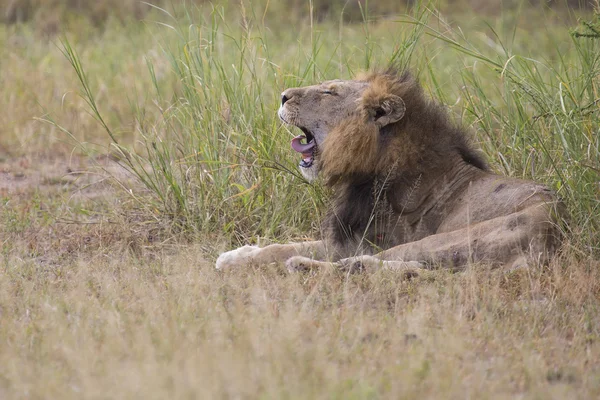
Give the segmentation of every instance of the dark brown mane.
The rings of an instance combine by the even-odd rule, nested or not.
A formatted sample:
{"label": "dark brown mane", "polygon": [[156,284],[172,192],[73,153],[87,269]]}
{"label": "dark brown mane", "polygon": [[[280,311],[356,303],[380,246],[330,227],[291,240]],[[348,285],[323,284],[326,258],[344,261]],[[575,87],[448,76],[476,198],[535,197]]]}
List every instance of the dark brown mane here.
{"label": "dark brown mane", "polygon": [[[389,70],[360,76],[356,79],[367,81],[370,85],[361,98],[363,108],[375,107],[383,96],[391,95],[400,96],[406,107],[403,119],[377,130],[367,120],[367,112],[363,113],[360,118],[354,117],[330,134],[324,148],[322,160],[322,168],[326,178],[335,191],[333,205],[324,223],[324,228],[331,241],[342,247],[355,248],[358,243],[370,242],[378,246],[386,246],[377,232],[386,230],[380,226],[392,222],[385,219],[390,209],[398,208],[394,203],[405,192],[411,190],[414,186],[454,164],[462,162],[483,170],[487,169],[486,163],[470,144],[466,132],[451,121],[445,107],[427,98],[418,82],[407,72],[400,73]],[[337,148],[337,143],[351,143],[344,149]]]}
{"label": "dark brown mane", "polygon": [[[470,142],[469,137],[463,128],[458,126],[450,119],[445,106],[429,98],[425,95],[421,86],[408,71],[397,72],[391,68],[381,73],[371,73],[365,77],[367,81],[381,80],[390,92],[402,98],[406,106],[406,111],[404,117],[396,123],[383,128],[381,132],[382,139],[389,136],[401,139],[401,146],[411,149],[402,153],[410,156],[406,163],[408,168],[412,170],[419,167],[419,162],[414,162],[415,158],[420,161],[449,155],[449,153],[459,154],[463,160],[483,170],[487,170],[487,163],[473,147]],[[398,155],[393,154],[390,158],[394,159]],[[404,140],[410,140],[410,146]]]}

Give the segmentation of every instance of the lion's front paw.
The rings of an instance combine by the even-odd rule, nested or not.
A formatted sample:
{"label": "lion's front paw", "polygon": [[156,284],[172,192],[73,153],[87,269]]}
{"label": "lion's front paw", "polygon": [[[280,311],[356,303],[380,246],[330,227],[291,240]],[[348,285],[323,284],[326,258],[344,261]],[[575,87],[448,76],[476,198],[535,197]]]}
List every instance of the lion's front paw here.
{"label": "lion's front paw", "polygon": [[351,260],[342,260],[339,264],[339,270],[345,273],[353,274],[365,272],[367,268],[365,264],[359,259],[355,259]]}
{"label": "lion's front paw", "polygon": [[353,274],[357,273],[361,273],[371,271],[378,269],[381,265],[382,261],[378,259],[371,256],[366,255],[364,256],[353,257],[345,259],[339,261],[339,268],[342,272]]}
{"label": "lion's front paw", "polygon": [[260,247],[250,245],[246,245],[242,247],[223,253],[217,258],[216,263],[216,269],[222,270],[241,265],[245,265],[252,261],[253,253]]}
{"label": "lion's front paw", "polygon": [[306,272],[312,269],[313,260],[309,258],[300,256],[295,256],[288,259],[285,263],[286,268],[290,272]]}

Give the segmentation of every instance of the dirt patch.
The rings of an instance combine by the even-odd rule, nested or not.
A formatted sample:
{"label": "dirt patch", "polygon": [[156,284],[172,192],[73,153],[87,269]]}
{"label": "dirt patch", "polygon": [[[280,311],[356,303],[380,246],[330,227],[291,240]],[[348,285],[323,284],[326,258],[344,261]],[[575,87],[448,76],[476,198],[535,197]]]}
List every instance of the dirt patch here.
{"label": "dirt patch", "polygon": [[131,174],[111,157],[105,155],[89,158],[78,156],[54,156],[25,155],[20,157],[0,159],[0,236],[8,240],[0,240],[0,249],[33,259],[37,262],[48,265],[100,251],[110,253],[123,251],[143,255],[146,248],[153,247],[160,237],[158,223],[149,223],[146,215],[129,202],[130,198],[120,185],[139,190],[139,185]]}
{"label": "dirt patch", "polygon": [[0,159],[0,197],[9,197],[36,192],[53,192],[57,190],[67,190],[72,192],[74,196],[82,196],[88,198],[100,197],[115,190],[112,180],[116,179],[129,185],[135,185],[134,177],[122,166],[115,161],[111,156],[105,155],[88,158],[73,155],[68,157],[55,156],[57,157],[27,155],[15,158]]}

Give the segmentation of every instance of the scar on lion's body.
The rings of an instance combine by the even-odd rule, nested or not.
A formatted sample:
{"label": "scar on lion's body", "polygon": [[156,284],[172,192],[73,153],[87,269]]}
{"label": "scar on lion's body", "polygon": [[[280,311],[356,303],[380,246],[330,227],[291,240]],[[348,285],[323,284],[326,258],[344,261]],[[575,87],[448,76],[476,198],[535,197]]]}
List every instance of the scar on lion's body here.
{"label": "scar on lion's body", "polygon": [[486,263],[493,266],[520,267],[534,262],[547,262],[555,253],[561,242],[561,224],[566,214],[564,206],[553,192],[545,186],[531,181],[501,176],[490,172],[480,152],[475,150],[463,128],[451,122],[444,107],[428,99],[415,79],[408,72],[389,71],[364,73],[353,80],[334,80],[312,86],[287,89],[282,94],[282,103],[278,113],[282,121],[299,128],[303,133],[292,140],[292,148],[301,155],[300,170],[309,181],[321,176],[334,194],[322,226],[323,240],[273,245],[264,247],[246,246],[222,254],[217,261],[217,268],[222,269],[248,264],[285,263],[290,270],[306,270],[330,265],[350,271],[361,271],[385,268],[407,272],[436,267],[460,269],[471,263]]}

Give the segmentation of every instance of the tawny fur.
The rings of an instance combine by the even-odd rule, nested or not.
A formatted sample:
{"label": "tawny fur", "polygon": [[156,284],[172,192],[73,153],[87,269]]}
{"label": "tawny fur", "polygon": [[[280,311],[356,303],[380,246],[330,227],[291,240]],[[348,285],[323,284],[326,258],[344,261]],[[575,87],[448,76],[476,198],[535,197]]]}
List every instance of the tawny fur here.
{"label": "tawny fur", "polygon": [[283,121],[299,127],[313,135],[317,144],[315,165],[310,167],[312,177],[318,172],[335,193],[323,225],[324,241],[270,246],[264,248],[246,247],[223,254],[216,263],[219,269],[247,263],[286,262],[290,269],[323,267],[322,260],[339,261],[338,265],[353,269],[386,267],[391,268],[439,265],[445,267],[462,268],[470,262],[485,262],[494,265],[518,266],[534,260],[544,261],[552,257],[560,241],[559,223],[564,213],[564,206],[548,188],[530,181],[508,178],[490,173],[482,158],[469,142],[464,130],[451,122],[444,107],[428,99],[410,74],[387,71],[363,74],[351,81],[329,81],[319,85],[285,90],[279,114]]}

